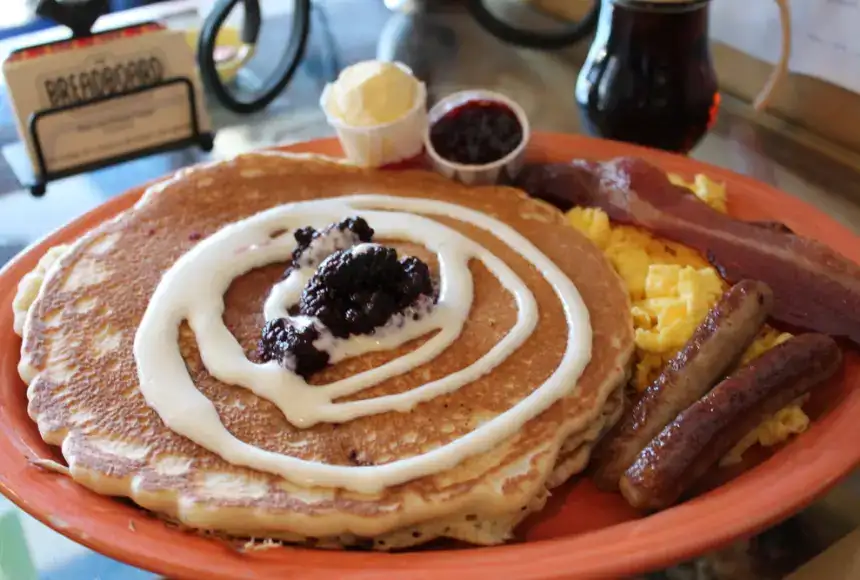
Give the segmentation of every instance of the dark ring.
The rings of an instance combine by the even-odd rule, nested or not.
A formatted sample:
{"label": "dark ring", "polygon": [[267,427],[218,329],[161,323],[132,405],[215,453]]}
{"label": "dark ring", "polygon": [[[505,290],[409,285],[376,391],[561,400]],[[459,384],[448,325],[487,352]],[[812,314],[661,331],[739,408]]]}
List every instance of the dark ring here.
{"label": "dark ring", "polygon": [[221,28],[233,9],[239,2],[243,2],[245,7],[245,20],[241,35],[242,41],[248,44],[255,44],[262,23],[259,0],[218,0],[203,25],[198,42],[198,62],[203,83],[207,90],[211,92],[224,107],[237,113],[246,114],[257,112],[269,105],[285,88],[292,78],[303,57],[309,36],[311,0],[295,0],[289,43],[275,71],[269,79],[266,88],[248,99],[240,99],[227,89],[219,76],[215,60],[216,39]]}

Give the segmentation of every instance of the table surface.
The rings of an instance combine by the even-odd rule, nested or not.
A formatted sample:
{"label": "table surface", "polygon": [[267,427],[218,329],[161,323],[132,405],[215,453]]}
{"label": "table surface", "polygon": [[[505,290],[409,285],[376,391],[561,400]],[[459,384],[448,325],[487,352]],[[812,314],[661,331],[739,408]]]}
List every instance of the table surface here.
{"label": "table surface", "polygon": [[[304,62],[290,86],[264,113],[240,117],[210,104],[210,113],[218,132],[211,156],[188,150],[157,156],[52,183],[45,198],[35,199],[19,188],[8,165],[0,158],[0,265],[41,236],[127,189],[128,185],[142,182],[207,158],[224,158],[259,147],[296,142],[332,134],[317,104],[322,88],[346,63],[371,58],[397,59],[406,63],[427,82],[430,100],[458,89],[485,87],[507,93],[523,105],[536,129],[578,133],[580,129],[573,97],[573,85],[587,45],[550,53],[514,49],[487,35],[453,3],[432,3],[433,9],[391,12],[378,0],[320,0],[314,3],[311,40]],[[754,117],[747,106],[728,97],[715,128],[692,153],[693,157],[765,181],[822,209],[847,226],[860,233],[860,162],[856,155],[767,116]],[[677,579],[782,578],[860,526],[860,475],[855,474],[810,508],[759,536],[648,577]],[[155,576],[100,556],[47,529],[0,497],[0,579],[131,580]],[[200,20],[193,8],[197,3],[186,0],[114,17],[103,25],[170,13],[169,23],[177,27],[193,26]],[[272,0],[264,3],[265,20],[258,53],[271,54],[283,43],[284,15],[272,15]],[[7,97],[0,94],[0,146],[17,140]],[[266,64],[253,63],[239,80],[250,83]],[[28,39],[0,42],[0,59]]]}

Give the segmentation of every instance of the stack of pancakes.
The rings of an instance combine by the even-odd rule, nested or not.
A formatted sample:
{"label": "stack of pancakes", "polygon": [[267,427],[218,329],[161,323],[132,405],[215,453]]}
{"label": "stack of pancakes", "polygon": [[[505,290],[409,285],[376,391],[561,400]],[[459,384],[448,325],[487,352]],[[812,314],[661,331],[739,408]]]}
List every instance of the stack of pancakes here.
{"label": "stack of pancakes", "polygon": [[[185,171],[149,189],[135,207],[85,235],[23,284],[16,305],[24,322],[20,374],[28,384],[29,412],[46,442],[60,446],[74,480],[100,493],[129,497],[143,507],[190,527],[241,537],[270,538],[327,547],[364,546],[383,550],[413,546],[444,536],[482,545],[503,542],[526,515],[542,508],[549,490],[584,469],[595,442],[619,417],[633,343],[627,291],[597,247],[564,223],[561,212],[510,187],[468,188],[426,172],[384,172],[360,169],[318,157],[257,153]],[[523,234],[573,280],[588,309],[593,332],[591,361],[568,394],[488,453],[469,458],[453,468],[368,495],[336,488],[300,486],[281,477],[236,466],[168,429],[141,395],[132,347],[136,330],[161,275],[194,244],[228,224],[274,206],[295,201],[364,193],[439,199],[488,214]],[[195,386],[214,404],[225,427],[238,438],[257,447],[311,461],[348,466],[378,465],[421,454],[450,442],[515,405],[541,385],[556,368],[565,349],[568,332],[562,304],[541,273],[501,240],[452,216],[433,218],[475,240],[507,263],[532,291],[540,308],[537,329],[514,354],[488,374],[454,392],[420,404],[408,413],[386,412],[338,424],[319,424],[303,430],[291,425],[271,402],[210,376],[200,358],[194,334],[185,323],[180,328],[180,348]],[[468,366],[489,351],[513,326],[518,314],[512,297],[480,262],[470,263],[476,295],[465,327],[456,342],[435,360],[359,393],[352,400],[404,392]],[[270,289],[283,275],[285,263],[253,270],[234,280],[225,297],[224,322],[253,360],[264,322],[262,305]],[[313,376],[313,384],[328,383],[380,365],[418,347],[427,336],[392,350],[344,360]],[[430,260],[420,249],[385,240],[400,250]]]}

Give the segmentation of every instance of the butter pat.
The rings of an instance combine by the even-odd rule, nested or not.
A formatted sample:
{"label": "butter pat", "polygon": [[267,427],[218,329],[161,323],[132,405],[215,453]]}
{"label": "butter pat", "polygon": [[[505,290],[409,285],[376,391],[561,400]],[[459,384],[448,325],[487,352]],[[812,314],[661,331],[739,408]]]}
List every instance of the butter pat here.
{"label": "butter pat", "polygon": [[336,82],[332,84],[324,105],[328,114],[345,124],[355,127],[369,127],[393,122],[407,115],[415,106],[418,93],[418,81],[403,68],[392,63],[377,61],[364,61],[348,67],[341,72]]}
{"label": "butter pat", "polygon": [[409,68],[402,64],[374,61],[366,61],[351,66],[343,70],[336,81],[326,85],[320,100],[320,104],[330,125],[336,132],[347,159],[354,164],[367,167],[379,167],[413,158],[421,154],[425,135],[428,127],[426,105],[426,86],[413,76]]}

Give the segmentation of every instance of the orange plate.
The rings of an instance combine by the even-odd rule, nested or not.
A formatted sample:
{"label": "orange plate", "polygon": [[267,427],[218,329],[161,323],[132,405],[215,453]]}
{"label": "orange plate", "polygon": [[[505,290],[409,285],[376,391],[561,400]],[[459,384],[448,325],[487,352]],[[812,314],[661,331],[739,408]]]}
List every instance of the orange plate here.
{"label": "orange plate", "polygon": [[[414,579],[495,577],[526,578],[619,576],[659,568],[718,547],[737,537],[754,533],[795,512],[825,492],[860,461],[860,357],[850,352],[843,378],[832,388],[810,430],[756,467],[720,487],[693,500],[653,516],[639,520],[618,496],[597,492],[588,480],[573,481],[556,492],[545,512],[525,523],[522,535],[527,541],[492,548],[430,549],[395,555],[349,551],[335,552],[288,548],[242,554],[221,543],[172,529],[135,507],[89,491],[64,476],[32,466],[28,460],[37,457],[59,458],[57,451],[44,444],[27,414],[26,390],[16,371],[20,344],[12,329],[11,301],[18,281],[50,246],[71,240],[134,203],[139,190],[111,200],[48,237],[17,258],[0,273],[0,490],[20,507],[64,535],[106,555],[174,578],[265,579],[288,577],[325,578],[377,578],[401,575]],[[566,160],[576,157],[604,158],[630,154],[647,158],[668,170],[685,174],[704,173],[728,185],[731,212],[740,218],[780,220],[799,233],[821,240],[860,262],[860,240],[816,209],[770,187],[722,169],[677,156],[622,144],[573,136],[545,134],[535,136],[529,155],[536,160]],[[286,150],[339,154],[339,145],[332,139],[289,146]]]}

